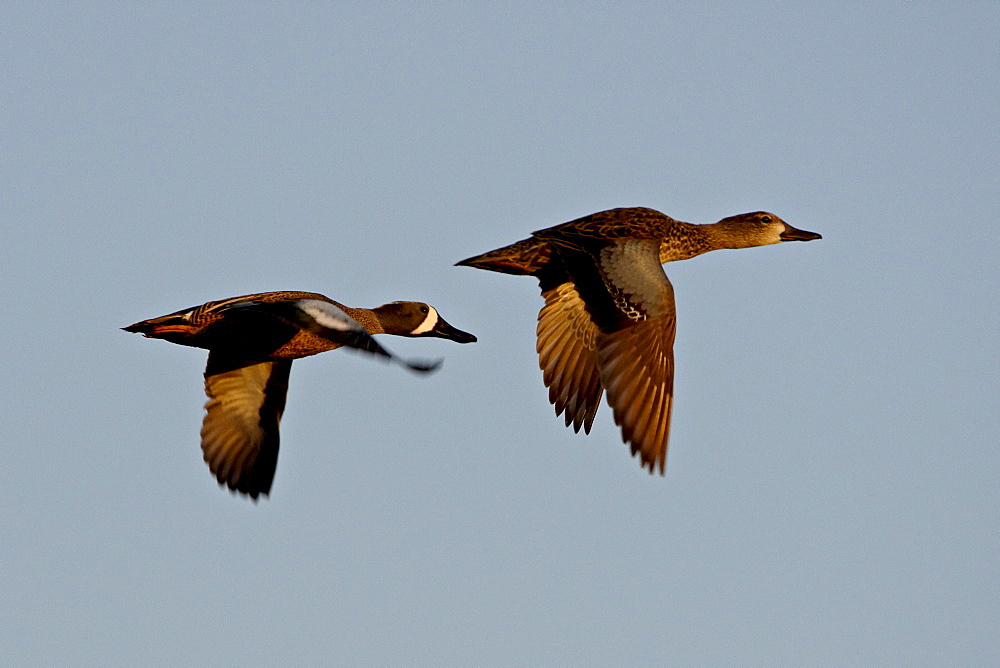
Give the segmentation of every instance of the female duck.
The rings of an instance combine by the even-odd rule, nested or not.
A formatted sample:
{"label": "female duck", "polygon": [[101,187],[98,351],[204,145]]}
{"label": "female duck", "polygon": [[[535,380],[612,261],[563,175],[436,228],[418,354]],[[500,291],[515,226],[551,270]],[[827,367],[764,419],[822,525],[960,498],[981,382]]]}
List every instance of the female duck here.
{"label": "female duck", "polygon": [[660,265],[720,249],[733,249],[822,238],[819,234],[798,230],[771,213],[759,212],[737,215],[712,224],[697,225],[676,220],[649,208],[620,208],[601,212],[533,233],[532,237],[456,264],[505,273],[537,277],[545,303],[538,316],[537,349],[544,382],[557,415],[565,414],[566,425],[589,433],[604,390],[624,440],[652,474],[655,466],[664,472],[671,414],[674,365],[672,348],[677,324],[673,288]]}

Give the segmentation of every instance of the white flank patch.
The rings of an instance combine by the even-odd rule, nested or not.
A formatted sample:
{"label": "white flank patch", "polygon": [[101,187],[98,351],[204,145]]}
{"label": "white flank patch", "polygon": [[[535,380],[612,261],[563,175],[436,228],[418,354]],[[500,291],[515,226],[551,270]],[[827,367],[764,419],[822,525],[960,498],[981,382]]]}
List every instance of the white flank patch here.
{"label": "white flank patch", "polygon": [[313,319],[319,326],[342,331],[365,331],[362,326],[343,311],[331,303],[318,300],[306,299],[296,301],[297,307]]}
{"label": "white flank patch", "polygon": [[428,305],[429,313],[421,324],[410,333],[413,335],[418,335],[432,331],[438,322],[439,316],[435,308]]}

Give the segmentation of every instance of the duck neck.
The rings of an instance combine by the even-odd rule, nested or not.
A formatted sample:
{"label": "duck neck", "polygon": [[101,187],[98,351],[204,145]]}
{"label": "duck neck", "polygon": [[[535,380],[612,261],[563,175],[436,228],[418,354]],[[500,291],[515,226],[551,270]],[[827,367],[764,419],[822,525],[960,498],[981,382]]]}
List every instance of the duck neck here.
{"label": "duck neck", "polygon": [[716,223],[697,225],[700,229],[705,238],[709,240],[710,246],[707,250],[726,249],[740,249],[762,245],[755,238],[746,234],[741,234],[729,223],[729,219],[725,219]]}
{"label": "duck neck", "polygon": [[676,220],[676,224],[671,226],[669,235],[662,240],[660,248],[660,263],[684,260],[718,248],[714,231],[709,229],[712,225],[693,224]]}
{"label": "duck neck", "polygon": [[370,334],[381,334],[386,332],[378,315],[378,308],[372,309],[341,307],[348,315],[359,323]]}

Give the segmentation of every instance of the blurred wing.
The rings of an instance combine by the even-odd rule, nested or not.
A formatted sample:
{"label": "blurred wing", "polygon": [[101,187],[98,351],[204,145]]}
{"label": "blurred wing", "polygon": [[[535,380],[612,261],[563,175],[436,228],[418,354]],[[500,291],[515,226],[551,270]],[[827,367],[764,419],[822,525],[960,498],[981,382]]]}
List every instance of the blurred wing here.
{"label": "blurred wing", "polygon": [[591,321],[584,304],[573,283],[567,281],[542,292],[545,302],[538,316],[536,349],[539,355],[539,365],[543,372],[544,383],[549,389],[549,399],[558,415],[565,413],[565,422],[577,432],[583,427],[585,432],[589,433],[603,393],[597,367],[596,344],[598,329]]}
{"label": "blurred wing", "polygon": [[285,404],[291,360],[257,363],[229,358],[224,354],[211,351],[205,375],[206,394],[209,398],[201,432],[204,459],[220,484],[225,483],[232,489],[256,498],[269,493],[276,467],[279,445],[279,423]]}
{"label": "blurred wing", "polygon": [[291,307],[295,323],[301,328],[337,344],[352,347],[384,356],[391,357],[386,351],[382,349],[362,325],[336,305],[327,301],[312,299],[305,299],[282,305],[278,308]]}

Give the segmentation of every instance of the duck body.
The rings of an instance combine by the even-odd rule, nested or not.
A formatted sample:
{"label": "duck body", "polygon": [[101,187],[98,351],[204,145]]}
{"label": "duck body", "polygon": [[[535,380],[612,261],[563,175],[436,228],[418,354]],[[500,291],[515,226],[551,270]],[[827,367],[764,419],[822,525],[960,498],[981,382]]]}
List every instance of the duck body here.
{"label": "duck body", "polygon": [[123,330],[175,343],[210,350],[204,382],[208,399],[201,435],[204,458],[220,483],[254,498],[269,494],[277,461],[280,419],[283,412],[292,360],[348,346],[397,362],[416,372],[436,370],[440,361],[429,364],[398,359],[377,343],[372,335],[386,333],[404,336],[432,336],[464,343],[476,341],[476,337],[450,326],[432,306],[418,302],[394,302],[372,309],[350,308],[316,292],[282,291],[251,294],[207,303],[130,325]]}
{"label": "duck body", "polygon": [[545,303],[539,313],[536,346],[544,382],[557,415],[565,415],[566,425],[589,433],[604,391],[624,439],[648,470],[664,472],[672,408],[676,315],[673,290],[661,264],[686,259],[714,250],[822,238],[817,234],[795,229],[773,214],[759,212],[737,215],[706,226],[682,222],[649,208],[620,208],[597,213],[533,233],[531,238],[461,261],[459,265],[538,278]]}

